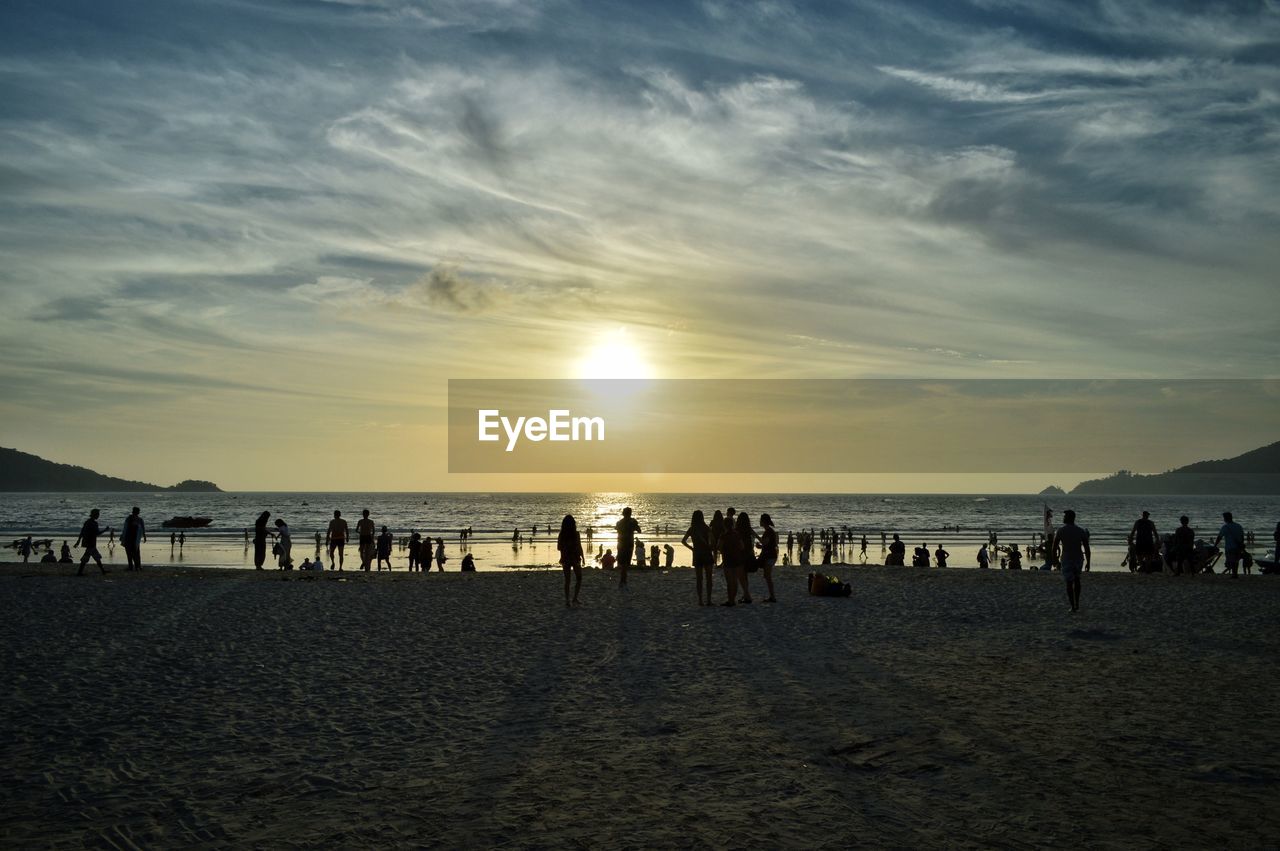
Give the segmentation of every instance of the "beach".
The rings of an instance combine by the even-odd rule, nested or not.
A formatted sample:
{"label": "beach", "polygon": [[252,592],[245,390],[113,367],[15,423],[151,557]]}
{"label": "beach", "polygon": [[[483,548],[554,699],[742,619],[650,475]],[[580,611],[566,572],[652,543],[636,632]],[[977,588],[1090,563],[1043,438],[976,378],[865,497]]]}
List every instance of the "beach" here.
{"label": "beach", "polygon": [[779,569],[779,604],[699,608],[689,570],[636,572],[624,594],[611,573],[586,571],[581,609],[565,608],[559,574],[530,571],[481,574],[301,574],[179,567],[74,577],[74,566],[0,565],[3,642],[4,794],[0,840],[8,847],[760,847],[1275,847],[1280,840],[1280,674],[1280,581],[1272,577],[1085,575],[1082,612],[1072,615],[1057,573],[866,567],[831,570],[854,585],[850,599],[810,598],[801,568]]}

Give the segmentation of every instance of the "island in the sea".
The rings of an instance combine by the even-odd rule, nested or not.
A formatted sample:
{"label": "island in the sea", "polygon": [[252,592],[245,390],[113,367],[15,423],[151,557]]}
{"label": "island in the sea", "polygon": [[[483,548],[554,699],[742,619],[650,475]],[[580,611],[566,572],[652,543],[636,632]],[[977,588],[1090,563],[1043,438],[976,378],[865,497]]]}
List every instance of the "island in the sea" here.
{"label": "island in the sea", "polygon": [[31,454],[8,448],[0,448],[0,492],[222,492],[213,482],[198,480],[186,480],[169,487],[108,476],[82,467],[52,462]]}
{"label": "island in the sea", "polygon": [[1074,495],[1266,495],[1280,494],[1280,441],[1229,459],[1201,461],[1158,474],[1140,475],[1124,469],[1106,478],[1083,481],[1070,492]]}
{"label": "island in the sea", "polygon": [[1050,485],[1039,492],[1039,496],[1067,496],[1067,491],[1055,485]]}

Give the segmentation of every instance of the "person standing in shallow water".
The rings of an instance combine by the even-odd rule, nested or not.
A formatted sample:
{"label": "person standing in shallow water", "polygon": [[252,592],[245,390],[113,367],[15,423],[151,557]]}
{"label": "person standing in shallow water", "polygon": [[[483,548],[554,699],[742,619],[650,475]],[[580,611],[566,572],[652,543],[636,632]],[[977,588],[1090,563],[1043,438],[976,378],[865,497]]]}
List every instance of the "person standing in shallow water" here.
{"label": "person standing in shallow water", "polygon": [[125,551],[128,565],[127,571],[140,571],[142,567],[140,555],[140,544],[146,541],[145,525],[140,515],[140,507],[134,506],[130,514],[125,520],[121,536],[121,542]]}
{"label": "person standing in shallow water", "polygon": [[[557,548],[560,554],[560,562],[563,571],[565,603],[567,607],[579,605],[579,594],[582,578],[582,566],[585,559],[581,537],[576,525],[576,520],[570,513],[563,518],[557,542]],[[570,594],[570,581],[571,573],[574,580],[572,598]]]}
{"label": "person standing in shallow water", "polygon": [[624,507],[622,517],[616,524],[618,550],[617,557],[617,564],[620,572],[619,587],[624,589],[627,584],[627,575],[635,550],[634,534],[642,531],[640,525],[632,516],[632,511],[631,507]]}
{"label": "person standing in shallow water", "polygon": [[1091,554],[1088,531],[1076,525],[1075,521],[1076,517],[1074,510],[1067,510],[1063,516],[1064,524],[1055,532],[1053,550],[1054,559],[1059,565],[1067,590],[1071,612],[1078,612],[1080,604],[1081,574],[1089,569],[1091,561]]}
{"label": "person standing in shallow water", "polygon": [[682,544],[692,551],[692,559],[697,587],[698,602],[700,606],[712,605],[712,580],[715,558],[710,539],[711,531],[701,510],[695,510],[692,515],[690,526],[683,536]]}

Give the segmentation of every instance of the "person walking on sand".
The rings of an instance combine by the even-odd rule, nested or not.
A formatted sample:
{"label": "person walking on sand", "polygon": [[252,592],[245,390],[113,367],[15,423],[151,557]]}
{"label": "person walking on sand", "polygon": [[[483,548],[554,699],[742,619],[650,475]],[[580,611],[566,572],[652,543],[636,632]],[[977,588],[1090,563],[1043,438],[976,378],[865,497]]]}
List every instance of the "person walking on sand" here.
{"label": "person walking on sand", "polygon": [[278,567],[282,570],[291,570],[293,564],[291,556],[292,539],[290,529],[283,519],[277,518],[275,522],[277,542],[274,549],[278,550]]}
{"label": "person walking on sand", "polygon": [[1224,552],[1224,572],[1229,572],[1235,578],[1243,554],[1245,537],[1243,529],[1239,524],[1234,522],[1232,512],[1223,512],[1223,523],[1214,542],[1216,548],[1221,542]]}
{"label": "person walking on sand", "polygon": [[681,541],[682,545],[691,550],[696,583],[698,602],[700,606],[712,606],[712,580],[715,558],[710,539],[711,531],[705,520],[702,510],[694,510],[690,524]]}
{"label": "person walking on sand", "polygon": [[[575,518],[570,513],[563,518],[557,542],[557,548],[560,554],[559,560],[563,570],[565,603],[569,607],[579,605],[579,594],[582,578],[582,568],[585,557],[580,533],[577,528]],[[570,594],[570,582],[571,572],[574,580],[572,598]]]}
{"label": "person walking on sand", "polygon": [[102,574],[107,573],[102,563],[101,555],[97,547],[97,538],[107,530],[100,527],[98,521],[100,514],[99,509],[94,508],[80,530],[75,546],[84,548],[77,576],[82,576],[84,572],[84,567],[91,558],[95,561]]}
{"label": "person walking on sand", "polygon": [[29,558],[35,548],[32,536],[28,535],[23,540],[19,542],[18,551],[22,557],[24,565],[29,562]]}
{"label": "person walking on sand", "polygon": [[779,551],[779,540],[770,514],[764,512],[760,519],[763,530],[759,537],[761,548],[758,563],[767,587],[768,596],[763,602],[770,603],[777,603],[776,599],[772,573],[778,559]]}
{"label": "person walking on sand", "polygon": [[1080,605],[1081,579],[1082,571],[1088,571],[1091,561],[1091,555],[1088,530],[1075,525],[1076,515],[1074,510],[1066,510],[1063,515],[1063,525],[1057,529],[1054,538],[1053,551],[1054,559],[1059,565],[1066,586],[1071,612],[1078,612]]}
{"label": "person walking on sand", "polygon": [[333,519],[329,522],[325,538],[331,570],[336,563],[338,572],[343,570],[345,547],[349,534],[349,527],[347,521],[343,519],[339,510],[334,510]]}
{"label": "person walking on sand", "polygon": [[266,543],[268,535],[267,523],[271,516],[269,511],[263,511],[256,520],[254,526],[253,541],[255,570],[263,570],[266,554]]}
{"label": "person walking on sand", "polygon": [[445,545],[442,537],[435,538],[435,561],[438,572],[444,572],[444,564],[447,560],[447,556],[445,552]]}
{"label": "person walking on sand", "polygon": [[866,564],[867,560],[868,539],[865,534],[861,536],[861,541],[860,560],[862,564]]}
{"label": "person walking on sand", "polygon": [[140,571],[142,567],[140,555],[140,544],[146,541],[145,525],[140,515],[140,507],[134,506],[130,514],[124,522],[121,537],[121,542],[127,558],[127,571]]}
{"label": "person walking on sand", "polygon": [[642,531],[640,526],[634,518],[630,507],[624,507],[621,518],[615,525],[617,533],[618,559],[617,563],[620,571],[619,585],[620,589],[625,589],[627,585],[627,573],[632,561],[635,550],[635,534]]}

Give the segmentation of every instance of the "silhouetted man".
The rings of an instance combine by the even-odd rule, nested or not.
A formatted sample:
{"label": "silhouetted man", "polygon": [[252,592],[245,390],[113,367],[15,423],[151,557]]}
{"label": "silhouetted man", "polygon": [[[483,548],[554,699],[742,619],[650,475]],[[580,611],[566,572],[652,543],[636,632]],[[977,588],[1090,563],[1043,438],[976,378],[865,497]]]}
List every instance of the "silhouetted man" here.
{"label": "silhouetted man", "polygon": [[135,506],[125,521],[121,537],[121,542],[125,551],[128,564],[127,570],[133,571],[142,570],[140,555],[140,544],[146,540],[145,525],[140,515],[140,508]]}
{"label": "silhouetted man", "polygon": [[1224,572],[1230,572],[1232,576],[1236,576],[1244,548],[1245,535],[1242,527],[1233,520],[1232,512],[1223,512],[1224,522],[1214,542],[1215,548],[1221,541],[1224,551],[1225,563]]}
{"label": "silhouetted man", "polygon": [[335,562],[335,550],[337,554],[336,561],[338,571],[343,570],[345,546],[349,531],[348,523],[341,516],[341,512],[335,509],[334,517],[329,523],[326,535],[326,540],[331,567]]}
{"label": "silhouetted man", "polygon": [[82,576],[86,565],[90,558],[94,559],[102,574],[106,573],[97,544],[97,538],[106,530],[100,527],[97,521],[100,514],[99,508],[91,510],[90,515],[83,525],[76,543],[77,547],[83,546],[84,550],[77,575]]}
{"label": "silhouetted man", "polygon": [[618,565],[620,572],[619,586],[624,588],[627,584],[627,572],[632,560],[635,550],[634,537],[636,533],[642,531],[638,523],[632,516],[632,510],[629,506],[623,509],[622,517],[616,524],[618,548]]}
{"label": "silhouetted man", "polygon": [[1091,554],[1088,531],[1074,524],[1076,516],[1074,510],[1067,510],[1063,516],[1064,524],[1056,530],[1054,538],[1054,558],[1059,564],[1066,585],[1071,612],[1079,612],[1082,571],[1089,569],[1091,562]]}

